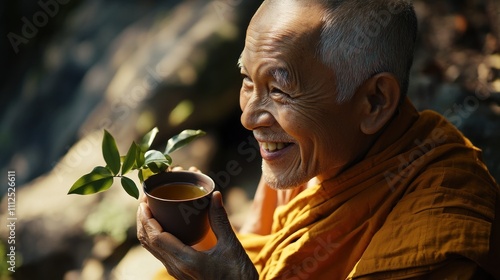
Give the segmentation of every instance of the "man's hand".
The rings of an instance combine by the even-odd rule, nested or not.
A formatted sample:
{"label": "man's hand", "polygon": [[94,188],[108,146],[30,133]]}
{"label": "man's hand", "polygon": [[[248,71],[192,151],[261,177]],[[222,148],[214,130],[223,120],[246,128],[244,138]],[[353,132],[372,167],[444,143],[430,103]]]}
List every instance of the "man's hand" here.
{"label": "man's hand", "polygon": [[153,218],[148,206],[144,201],[140,204],[137,215],[137,235],[142,245],[164,264],[170,275],[178,279],[258,279],[258,273],[246,253],[233,231],[222,203],[222,197],[220,191],[213,192],[209,215],[211,227],[217,238],[217,244],[211,249],[207,251],[198,251],[184,244],[174,236],[167,232],[164,232],[158,222]]}

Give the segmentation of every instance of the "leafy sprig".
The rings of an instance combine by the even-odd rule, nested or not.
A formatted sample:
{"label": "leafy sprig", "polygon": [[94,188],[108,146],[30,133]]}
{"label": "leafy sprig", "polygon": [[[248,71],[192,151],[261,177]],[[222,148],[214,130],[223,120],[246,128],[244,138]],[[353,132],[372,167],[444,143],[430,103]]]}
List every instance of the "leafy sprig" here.
{"label": "leafy sprig", "polygon": [[125,175],[134,170],[138,170],[138,176],[141,184],[152,175],[165,171],[172,163],[171,153],[181,148],[200,136],[205,135],[205,132],[201,130],[185,130],[171,138],[167,142],[164,153],[150,148],[158,132],[158,128],[155,127],[143,137],[139,144],[132,142],[125,156],[120,156],[114,137],[105,129],[102,144],[102,152],[106,166],[97,166],[91,172],[80,177],[71,187],[68,194],[77,194],[84,195],[93,194],[108,190],[112,185],[115,178],[119,179],[124,190],[131,196],[138,199],[139,195],[139,190],[134,181]]}

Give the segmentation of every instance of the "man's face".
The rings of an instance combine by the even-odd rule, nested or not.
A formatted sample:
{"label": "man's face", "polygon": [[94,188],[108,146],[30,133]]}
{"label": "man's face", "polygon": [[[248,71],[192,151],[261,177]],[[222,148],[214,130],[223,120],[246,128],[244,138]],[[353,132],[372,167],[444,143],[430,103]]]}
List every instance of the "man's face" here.
{"label": "man's face", "polygon": [[356,144],[360,134],[356,109],[354,100],[338,105],[335,100],[337,94],[334,73],[319,61],[316,51],[321,29],[321,7],[317,5],[306,7],[293,1],[276,1],[266,4],[267,0],[253,18],[248,28],[245,46],[240,59],[240,65],[243,81],[240,96],[240,104],[242,111],[241,122],[247,129],[252,130],[256,139],[260,145],[260,150],[263,160],[263,176],[270,186],[280,189],[299,186],[316,176],[321,180],[333,177],[357,155]]}

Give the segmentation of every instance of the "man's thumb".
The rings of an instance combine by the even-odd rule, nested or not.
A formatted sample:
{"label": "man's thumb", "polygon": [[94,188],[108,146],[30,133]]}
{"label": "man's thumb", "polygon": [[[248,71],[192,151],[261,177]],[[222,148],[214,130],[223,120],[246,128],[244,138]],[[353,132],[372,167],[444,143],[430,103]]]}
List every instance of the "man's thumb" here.
{"label": "man's thumb", "polygon": [[210,222],[212,229],[216,236],[218,240],[218,242],[222,240],[226,241],[231,239],[235,235],[232,228],[230,223],[226,212],[223,206],[222,197],[221,193],[219,191],[215,191],[212,196],[212,200],[211,203],[209,216]]}

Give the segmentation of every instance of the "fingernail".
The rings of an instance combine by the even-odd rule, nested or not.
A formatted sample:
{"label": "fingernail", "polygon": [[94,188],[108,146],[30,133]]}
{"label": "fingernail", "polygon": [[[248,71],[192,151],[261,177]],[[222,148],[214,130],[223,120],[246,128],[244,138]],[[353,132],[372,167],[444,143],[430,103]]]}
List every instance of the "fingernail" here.
{"label": "fingernail", "polygon": [[140,210],[143,214],[145,211],[145,207],[144,203],[140,203],[139,208],[140,206]]}
{"label": "fingernail", "polygon": [[215,207],[218,208],[223,208],[223,204],[222,197],[221,193],[219,191],[215,191],[213,194],[213,202]]}

